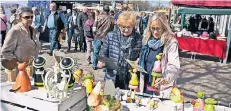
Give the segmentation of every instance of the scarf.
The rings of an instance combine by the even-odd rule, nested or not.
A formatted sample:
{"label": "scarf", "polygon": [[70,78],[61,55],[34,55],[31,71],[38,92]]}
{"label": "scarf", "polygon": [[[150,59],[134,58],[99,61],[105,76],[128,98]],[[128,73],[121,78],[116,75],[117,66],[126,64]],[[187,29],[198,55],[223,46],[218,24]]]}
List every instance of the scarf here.
{"label": "scarf", "polygon": [[156,50],[162,46],[162,44],[160,40],[159,39],[155,39],[153,36],[148,42],[147,44],[149,48],[153,49],[151,50]]}
{"label": "scarf", "polygon": [[[143,45],[140,53],[140,58],[139,65],[143,68],[147,70],[147,75],[148,74],[151,75],[152,71],[151,69],[154,67],[154,64],[156,60],[156,55],[163,51],[163,45],[159,39],[155,39],[154,37],[151,37],[146,45]],[[148,56],[151,50],[155,51],[154,52],[154,55],[151,57],[154,57],[150,60],[148,58]],[[152,68],[148,69],[147,68],[146,63],[147,61],[151,61],[152,61],[152,62],[151,66],[148,66]]]}
{"label": "scarf", "polygon": [[128,37],[123,36],[120,32],[121,31],[117,32],[117,36],[119,41],[120,46],[119,47],[119,57],[118,62],[119,70],[118,68],[117,73],[119,76],[119,80],[121,81],[125,81],[123,80],[130,79],[126,77],[128,77],[128,73],[129,65],[126,61],[125,59],[129,59],[130,60],[131,58],[132,50],[135,39],[134,34],[132,34]]}

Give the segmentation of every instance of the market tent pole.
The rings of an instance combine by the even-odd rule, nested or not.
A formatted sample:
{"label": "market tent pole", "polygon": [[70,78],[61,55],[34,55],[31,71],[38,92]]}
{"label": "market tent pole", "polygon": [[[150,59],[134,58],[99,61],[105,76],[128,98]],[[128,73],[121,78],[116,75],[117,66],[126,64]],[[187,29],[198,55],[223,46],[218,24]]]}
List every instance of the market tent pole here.
{"label": "market tent pole", "polygon": [[174,11],[174,22],[172,23],[176,24],[178,16],[177,10],[175,8]]}
{"label": "market tent pole", "polygon": [[185,24],[185,15],[186,14],[182,13],[181,18],[181,28],[182,30]]}
{"label": "market tent pole", "polygon": [[231,23],[230,21],[228,32],[227,43],[226,56],[226,57],[223,61],[224,64],[226,64],[228,59],[229,49],[230,49],[231,35]]}

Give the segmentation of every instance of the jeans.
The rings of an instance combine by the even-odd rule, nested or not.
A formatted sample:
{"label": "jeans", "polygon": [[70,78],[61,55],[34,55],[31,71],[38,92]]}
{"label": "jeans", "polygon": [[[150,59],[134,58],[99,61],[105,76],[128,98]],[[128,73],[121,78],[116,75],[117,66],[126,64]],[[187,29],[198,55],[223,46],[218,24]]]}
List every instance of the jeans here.
{"label": "jeans", "polygon": [[93,54],[93,67],[96,67],[98,63],[98,58],[101,47],[102,44],[101,40],[94,40],[94,42],[93,46],[94,44],[93,49],[94,49]]}
{"label": "jeans", "polygon": [[93,43],[93,40],[86,40],[87,46],[87,60],[90,64],[91,60],[91,55]]}
{"label": "jeans", "polygon": [[[68,49],[69,51],[71,47],[71,43],[73,35],[73,30],[74,29],[70,28],[68,30],[68,42],[67,40],[68,45]],[[77,48],[75,45],[76,50]],[[76,41],[75,44],[76,45]]]}
{"label": "jeans", "polygon": [[61,44],[60,44],[58,39],[60,32],[60,31],[55,30],[57,29],[49,29],[49,33],[50,45],[50,50],[52,54],[53,52],[53,50],[56,49],[61,49]]}

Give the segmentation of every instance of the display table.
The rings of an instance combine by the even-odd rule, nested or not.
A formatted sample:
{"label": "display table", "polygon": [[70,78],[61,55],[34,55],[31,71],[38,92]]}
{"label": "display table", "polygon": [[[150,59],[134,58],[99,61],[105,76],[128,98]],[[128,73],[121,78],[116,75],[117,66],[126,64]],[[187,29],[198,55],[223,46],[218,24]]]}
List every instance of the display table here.
{"label": "display table", "polygon": [[47,96],[46,91],[45,89],[38,89],[40,90],[35,89],[27,92],[22,93],[18,93],[10,92],[9,91],[14,83],[12,82],[1,83],[1,107],[3,111],[26,111],[30,110],[48,111],[67,111],[65,110],[72,111],[82,111],[86,109],[87,104],[86,100],[87,101],[86,91],[84,87],[80,86],[75,86],[73,90],[68,92],[67,97],[62,99],[63,100],[51,100],[46,97]]}
{"label": "display table", "polygon": [[[121,101],[121,105],[123,106],[123,111],[161,111],[163,110],[154,109],[156,110],[151,110],[146,106],[138,106],[134,103],[128,103],[124,101]],[[215,109],[215,111],[231,111],[231,108],[223,106],[218,105],[214,105]],[[183,108],[184,106],[184,111],[193,111],[193,105],[190,103],[184,103]],[[151,98],[151,97],[150,95],[146,94],[144,94],[144,97],[142,97],[140,96],[142,95],[138,93],[137,96],[139,96],[142,98],[146,98],[143,100],[147,101],[145,99]],[[167,103],[171,101],[169,100],[163,100],[162,106],[168,106],[165,104],[163,104],[164,102]],[[126,93],[129,91],[127,90],[122,90],[122,92]],[[159,98],[156,96],[153,97],[152,95],[152,98]],[[174,108],[173,109],[172,107],[173,111],[175,111]]]}
{"label": "display table", "polygon": [[178,41],[179,49],[185,50],[198,53],[204,54],[217,57],[221,59],[224,59],[226,56],[226,47],[227,49],[226,41],[219,40],[215,40],[211,39],[204,40],[200,38],[183,37],[176,37],[176,38]]}
{"label": "display table", "polygon": [[[148,107],[144,106],[139,106],[139,107],[135,105],[137,104],[133,103],[127,103],[123,101],[121,103],[123,106],[123,110],[125,111],[129,110],[128,111],[160,111],[158,109],[152,110],[149,109]],[[184,111],[193,111],[193,107],[191,106],[187,107],[184,107]]]}

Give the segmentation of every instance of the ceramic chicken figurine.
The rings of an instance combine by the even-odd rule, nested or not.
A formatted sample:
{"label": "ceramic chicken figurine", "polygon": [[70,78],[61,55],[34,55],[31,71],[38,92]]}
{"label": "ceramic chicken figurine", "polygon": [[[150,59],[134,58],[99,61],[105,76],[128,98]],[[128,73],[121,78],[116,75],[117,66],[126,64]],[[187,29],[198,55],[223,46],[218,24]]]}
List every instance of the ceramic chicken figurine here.
{"label": "ceramic chicken figurine", "polygon": [[75,79],[75,82],[80,85],[81,84],[81,80],[83,76],[83,70],[81,69],[79,69],[75,71],[73,75]]}
{"label": "ceramic chicken figurine", "polygon": [[205,98],[205,102],[204,111],[215,111],[215,109],[214,105],[218,103],[217,102],[215,99],[211,98],[207,98],[206,100]]}
{"label": "ceramic chicken figurine", "polygon": [[17,92],[26,92],[31,90],[32,88],[31,83],[29,77],[26,72],[26,70],[25,72],[27,66],[26,62],[22,63],[17,62],[18,66],[19,73],[18,73],[15,84],[13,86],[12,90],[16,91]]}
{"label": "ceramic chicken figurine", "polygon": [[89,74],[85,74],[84,77],[84,79],[83,86],[87,87],[86,88],[86,92],[89,96],[90,93],[92,93],[93,85],[93,76],[90,72]]}
{"label": "ceramic chicken figurine", "polygon": [[136,91],[138,88],[138,83],[139,85],[138,78],[138,77],[136,73],[137,71],[137,69],[133,69],[132,72],[130,69],[129,71],[131,75],[131,80],[129,82],[129,86],[131,94],[131,98],[134,100],[135,99],[135,95]]}
{"label": "ceramic chicken figurine", "polygon": [[204,108],[205,102],[204,101],[205,93],[203,92],[197,92],[197,95],[198,99],[197,99],[192,103],[194,103],[193,106],[194,106],[193,111],[202,111]]}
{"label": "ceramic chicken figurine", "polygon": [[176,103],[182,103],[183,101],[183,95],[181,91],[175,86],[174,85],[170,94],[170,100]]}
{"label": "ceramic chicken figurine", "polygon": [[156,78],[161,77],[161,71],[162,73],[161,64],[161,57],[162,53],[158,53],[160,54],[156,55],[156,60],[158,61],[155,61],[153,70],[151,76],[152,74],[152,78],[153,77],[151,86],[154,86],[155,84],[155,82]]}

